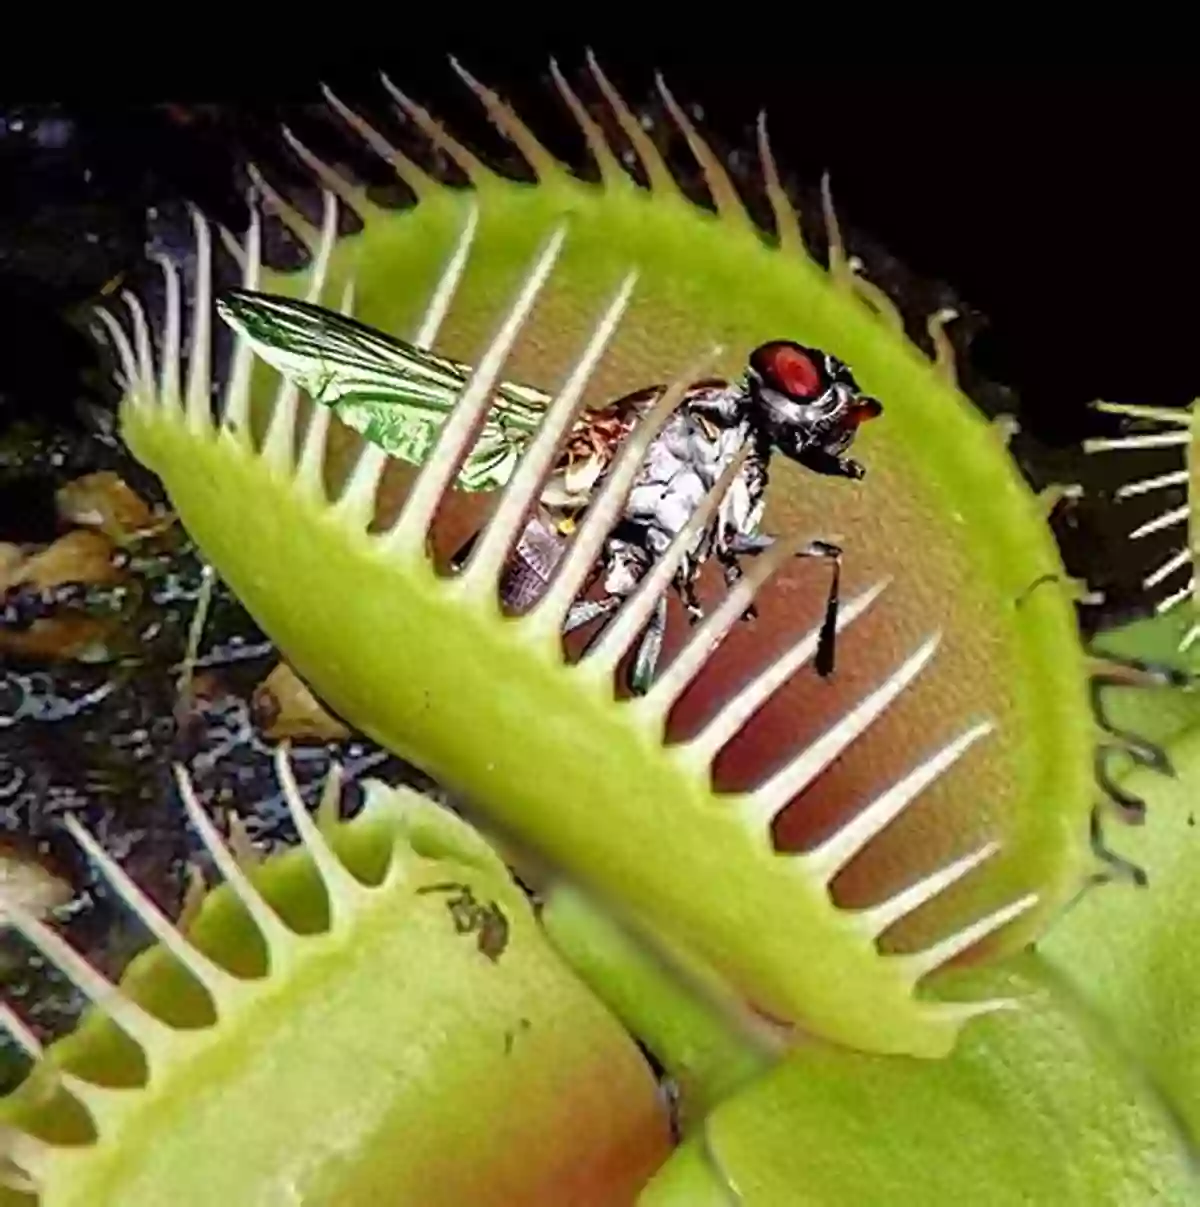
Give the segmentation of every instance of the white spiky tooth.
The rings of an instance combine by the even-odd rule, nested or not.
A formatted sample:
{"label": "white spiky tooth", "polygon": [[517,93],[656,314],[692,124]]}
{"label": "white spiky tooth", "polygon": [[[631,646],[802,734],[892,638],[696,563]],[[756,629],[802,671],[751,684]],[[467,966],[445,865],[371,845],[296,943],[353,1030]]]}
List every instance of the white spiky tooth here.
{"label": "white spiky tooth", "polygon": [[298,422],[300,392],[297,385],[281,376],[260,452],[260,456],[264,463],[281,474],[288,474],[292,472],[296,450],[296,433]]}
{"label": "white spiky tooth", "polygon": [[477,202],[472,201],[468,209],[466,218],[454,248],[445,265],[411,341],[416,347],[427,350],[432,349],[464,275],[478,226],[479,210]]}
{"label": "white spiky tooth", "polygon": [[[0,1185],[24,1195],[38,1195],[52,1167],[59,1166],[64,1157],[69,1157],[72,1150],[55,1145],[7,1124],[0,1124]],[[7,1158],[11,1168],[3,1168],[2,1159]]]}
{"label": "white spiky tooth", "polygon": [[363,140],[384,162],[393,163],[398,153],[395,147],[374,127],[337,97],[327,85],[321,83],[320,88],[327,103]]}
{"label": "white spiky tooth", "polygon": [[309,148],[286,125],[281,128],[282,136],[297,156],[316,177],[325,191],[335,194],[348,208],[361,215],[366,213],[370,206],[366,190],[339,172]]}
{"label": "white spiky tooth", "polygon": [[551,78],[581,131],[606,188],[617,188],[629,184],[629,178],[621,168],[599,124],[593,119],[563,75],[556,60],[551,56],[549,67]]}
{"label": "white spiky tooth", "polygon": [[[382,477],[391,458],[385,449],[369,441],[363,441],[358,458],[334,505],[334,509],[346,524],[355,528],[366,529],[374,518],[378,493]],[[354,301],[354,280],[347,283],[343,294],[341,312],[348,317],[352,316]]]}
{"label": "white spiky tooth", "polygon": [[150,330],[143,305],[138,297],[126,289],[121,295],[131,316],[134,335],[134,344],[137,360],[138,388],[148,396],[152,396],[155,388],[154,358]]}
{"label": "white spiky tooth", "polygon": [[211,396],[211,343],[212,279],[213,275],[211,230],[207,221],[197,208],[190,207],[196,239],[196,268],[195,291],[192,310],[192,337],[185,405],[187,427],[196,436],[207,436],[212,430]]}
{"label": "white spiky tooth", "polygon": [[1196,580],[1193,576],[1185,586],[1159,601],[1155,606],[1155,614],[1162,615],[1191,599],[1196,588]]}
{"label": "white spiky tooth", "polygon": [[218,223],[216,228],[219,242],[228,254],[235,262],[239,271],[244,273],[247,261],[246,253],[238,239],[229,228],[222,223]]}
{"label": "white spiky tooth", "polygon": [[1023,1007],[1022,999],[1013,997],[998,997],[971,1001],[945,1002],[924,1002],[923,1008],[932,1021],[936,1020],[945,1021],[956,1028],[961,1028],[973,1020],[993,1014],[1010,1011],[1020,1011]]}
{"label": "white spiky tooth", "polygon": [[1155,490],[1189,485],[1189,471],[1185,469],[1166,473],[1126,484],[1115,490],[1114,497],[1119,500],[1135,497]]}
{"label": "white spiky tooth", "polygon": [[663,157],[635,114],[601,68],[593,52],[589,48],[585,53],[585,60],[595,82],[643,169],[652,192],[665,196],[677,196],[680,192],[678,183]]}
{"label": "white spiky tooth", "polygon": [[147,395],[140,387],[140,378],[137,367],[137,361],[132,346],[124,329],[111,313],[101,307],[97,307],[95,312],[97,317],[110,336],[119,361],[119,374],[123,391],[133,404],[139,407],[150,407],[154,405],[153,395]]}
{"label": "white spiky tooth", "polygon": [[1192,559],[1192,551],[1186,547],[1179,551],[1143,579],[1143,586],[1147,589],[1151,589],[1191,563]]}
{"label": "white spiky tooth", "polygon": [[389,454],[379,445],[364,441],[357,460],[334,506],[336,512],[351,528],[366,529],[374,517],[380,482],[390,460]]}
{"label": "white spiky tooth", "polygon": [[181,340],[182,320],[182,288],[179,271],[175,263],[166,256],[159,256],[159,262],[164,274],[165,304],[165,317],[163,333],[161,373],[159,385],[160,396],[159,405],[173,413],[178,413],[182,407],[182,398],[180,393],[182,344]]}
{"label": "white spiky tooth", "polygon": [[86,828],[74,816],[68,815],[64,821],[65,827],[107,883],[154,937],[207,991],[219,1013],[239,1002],[250,986],[249,982],[240,979],[207,957],[189,942],[162,912],[105,851]]}
{"label": "white spiky tooth", "polygon": [[689,640],[641,698],[631,702],[631,706],[647,717],[664,718],[696,676],[709,661],[715,649],[752,604],[766,582],[805,547],[813,542],[810,538],[791,537],[778,540],[770,550],[758,556],[752,566],[726,593],[719,604],[692,633]]}
{"label": "white spiky tooth", "polygon": [[1139,404],[1114,403],[1098,400],[1091,404],[1096,411],[1178,427],[1189,427],[1192,421],[1191,412],[1196,403],[1186,408],[1172,408]]}
{"label": "white spiky tooth", "polygon": [[713,151],[669,89],[661,73],[655,72],[655,82],[671,120],[683,135],[699,167],[715,210],[724,222],[738,225],[745,230],[758,230],[720,158]]}
{"label": "white spiky tooth", "polygon": [[26,1055],[33,1060],[39,1060],[43,1055],[43,1047],[38,1039],[20,1016],[7,1001],[0,999],[0,1026],[7,1030],[11,1036]]}
{"label": "white spiky tooth", "polygon": [[1178,648],[1180,652],[1187,652],[1196,641],[1200,639],[1200,624],[1194,624],[1188,631],[1182,639]]}
{"label": "white spiky tooth", "polygon": [[189,859],[184,869],[185,884],[177,922],[177,929],[186,934],[192,925],[208,895],[208,886],[203,870],[194,862]]}
{"label": "white spiky tooth", "polygon": [[216,581],[215,567],[205,562],[201,569],[201,581],[190,623],[184,653],[176,686],[177,698],[190,704],[193,677],[203,634],[211,604]]}
{"label": "white spiky tooth", "polygon": [[762,785],[741,798],[738,808],[752,832],[768,836],[773,819],[784,808],[872,725],[910,685],[932,659],[941,641],[941,633],[936,633],[924,643],[882,684]]}
{"label": "white spiky tooth", "polygon": [[1109,438],[1094,438],[1083,441],[1083,449],[1086,453],[1171,447],[1188,445],[1192,438],[1188,431],[1144,434]]}
{"label": "white spiky tooth", "polygon": [[510,104],[468,72],[451,56],[451,65],[483,105],[492,123],[518,150],[532,170],[537,182],[542,183],[556,177],[562,179],[566,174],[562,162],[547,149]]}
{"label": "white spiky tooth", "polygon": [[1169,510],[1154,518],[1144,523],[1130,533],[1130,539],[1135,540],[1164,530],[1171,527],[1188,522],[1191,512],[1190,506],[1186,504],[1177,508]]}
{"label": "white spiky tooth", "polygon": [[913,913],[968,875],[1000,850],[1001,843],[993,841],[975,851],[948,864],[897,893],[890,898],[868,909],[857,911],[854,915],[855,922],[870,939],[876,939],[899,920]]}
{"label": "white spiky tooth", "polygon": [[639,419],[610,466],[548,588],[520,621],[527,629],[549,640],[558,641],[569,610],[587,580],[608,536],[625,506],[629,491],[643,465],[649,446],[682,403],[688,388],[720,352],[717,346],[689,367],[670,384],[650,410]]}
{"label": "white spiky tooth", "polygon": [[[298,386],[281,376],[260,452],[261,460],[281,474],[292,474],[297,454],[297,436],[300,392]],[[328,266],[336,236],[336,199],[325,193],[322,235],[317,246],[305,300],[311,304],[319,303],[324,290]],[[306,446],[315,444],[321,429],[312,430],[311,423],[306,436]],[[237,349],[251,346],[240,331],[236,338]],[[314,406],[314,413],[326,409]]]}
{"label": "white spiky tooth", "polygon": [[48,961],[56,966],[62,973],[127,1035],[143,1048],[152,1070],[176,1038],[176,1033],[165,1023],[132,1000],[115,984],[105,978],[56,932],[22,908],[8,903],[0,913]]}
{"label": "white spiky tooth", "polygon": [[942,939],[928,948],[912,954],[888,956],[887,960],[899,962],[914,984],[1030,910],[1039,902],[1039,895],[1032,892],[1003,906],[957,932]]}
{"label": "white spiky tooth", "polygon": [[626,276],[594,329],[559,393],[550,406],[500,499],[461,575],[463,589],[497,589],[513,543],[526,516],[537,500],[564,438],[578,416],[586,390],[624,315],[637,280],[637,273],[631,273]]}
{"label": "white spiky tooth", "polygon": [[381,81],[403,113],[425,133],[432,143],[446,154],[466,175],[474,185],[495,174],[480,159],[457,139],[423,107],[401,92],[385,73],[380,73]]}
{"label": "white spiky tooth", "polygon": [[338,198],[331,192],[327,190],[322,193],[323,208],[322,225],[311,271],[310,281],[306,296],[306,300],[314,304],[320,304],[327,283],[329,267],[337,239],[338,217]]}
{"label": "white spiky tooth", "polygon": [[434,448],[409,491],[394,526],[378,539],[386,552],[424,558],[427,538],[441,499],[454,481],[461,461],[470,448],[481,419],[492,404],[494,392],[509,355],[557,261],[567,232],[564,224],[556,227],[531,267],[517,295],[443,425]]}
{"label": "white spiky tooth", "polygon": [[319,229],[302,213],[288,201],[286,197],[275,188],[255,162],[246,165],[246,171],[254,187],[268,208],[294,238],[314,257],[318,252],[321,238]]}
{"label": "white spiky tooth", "polygon": [[[240,338],[235,341],[232,370],[226,388],[221,417],[222,428],[243,443],[248,443],[250,424],[251,377],[254,360],[253,350],[249,341]],[[261,270],[261,221],[257,207],[252,204],[243,260],[242,287],[250,292],[258,289]]]}
{"label": "white spiky tooth", "polygon": [[846,822],[822,844],[802,857],[807,870],[827,884],[857,855],[889,826],[929,787],[957,763],[972,746],[995,730],[993,722],[985,721],[969,729],[925,759]]}
{"label": "white spiky tooth", "polygon": [[263,854],[254,843],[245,821],[236,812],[228,811],[225,816],[228,829],[227,844],[233,858],[241,869],[249,871],[261,866],[264,861]]}
{"label": "white spiky tooth", "polygon": [[182,766],[176,765],[175,776],[182,801],[189,821],[232,893],[236,896],[262,935],[267,953],[268,975],[285,975],[291,971],[296,959],[296,933],[289,928],[253,885],[230,851],[199,803],[187,772]]}
{"label": "white spiky tooth", "polygon": [[651,616],[660,598],[668,589],[679,567],[696,540],[714,517],[743,466],[750,450],[748,443],[735,455],[665,551],[653,564],[638,586],[601,633],[578,669],[604,677],[611,675],[636,640]]}
{"label": "white spiky tooth", "polygon": [[332,763],[328,771],[316,812],[316,823],[323,831],[331,828],[339,823],[341,815],[341,796],[343,780],[343,772],[339,763]]}
{"label": "white spiky tooth", "polygon": [[329,429],[333,414],[329,406],[314,404],[309,411],[309,416],[294,477],[294,483],[298,493],[305,493],[317,499],[325,500],[327,495],[324,474]]}
{"label": "white spiky tooth", "polygon": [[[130,1104],[131,1091],[102,1086],[81,1077],[45,1058],[45,1050],[30,1028],[9,1004],[0,999],[0,1027],[6,1030],[29,1058],[41,1069],[53,1075],[66,1090],[92,1112],[94,1120],[103,1110],[106,1118],[111,1119],[113,1111]],[[4,1142],[0,1139],[0,1151]]]}
{"label": "white spiky tooth", "polygon": [[[785,683],[815,655],[820,643],[821,626],[816,626],[803,635],[727,702],[722,708],[686,746],[698,758],[709,764],[720,751]],[[836,630],[839,634],[867,611],[890,585],[891,579],[885,579],[840,605],[836,622]]]}
{"label": "white spiky tooth", "polygon": [[294,826],[306,851],[322,879],[328,896],[330,917],[330,933],[349,929],[353,917],[369,890],[351,874],[333,850],[305,806],[290,760],[288,745],[282,742],[275,750],[276,773]]}
{"label": "white spiky tooth", "polygon": [[[329,407],[315,404],[310,408],[309,419],[296,465],[294,478],[297,489],[323,501],[326,497],[324,473],[328,434],[332,413]],[[319,304],[326,290],[329,265],[337,235],[337,197],[326,191],[323,195],[324,206],[322,226],[314,260],[307,296],[309,303]],[[343,295],[343,309],[351,295],[348,286]]]}

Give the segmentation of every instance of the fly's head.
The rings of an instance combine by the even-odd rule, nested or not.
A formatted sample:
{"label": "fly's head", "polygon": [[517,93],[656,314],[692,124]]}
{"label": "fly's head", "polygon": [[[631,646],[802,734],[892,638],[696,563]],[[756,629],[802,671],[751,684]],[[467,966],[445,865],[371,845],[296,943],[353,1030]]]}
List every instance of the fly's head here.
{"label": "fly's head", "polygon": [[758,346],[750,356],[747,383],[753,421],[772,445],[789,458],[821,472],[861,479],[866,471],[860,464],[844,456],[862,423],[883,413],[879,401],[863,393],[848,366],[831,354],[787,340],[777,340]]}

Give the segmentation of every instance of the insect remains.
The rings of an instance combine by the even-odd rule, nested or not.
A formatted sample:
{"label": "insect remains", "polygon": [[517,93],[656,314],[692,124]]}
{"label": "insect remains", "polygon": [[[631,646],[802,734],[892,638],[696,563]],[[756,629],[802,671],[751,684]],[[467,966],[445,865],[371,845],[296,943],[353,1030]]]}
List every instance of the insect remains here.
{"label": "insect remains", "polygon": [[[773,340],[754,349],[740,380],[707,379],[694,383],[652,444],[586,588],[602,578],[602,597],[576,600],[566,618],[564,634],[615,613],[672,543],[722,476],[732,474],[730,486],[674,576],[673,585],[693,625],[705,615],[695,590],[701,568],[715,557],[729,587],[742,576],[741,559],[766,553],[775,539],[760,532],[771,458],[775,451],[817,473],[859,480],[866,470],[846,454],[861,424],[882,414],[882,403],[861,391],[849,367],[835,356],[789,340]],[[472,368],[315,304],[237,288],[216,300],[219,316],[244,337],[262,359],[386,454],[417,466],[425,464]],[[509,559],[500,593],[505,605],[520,612],[546,588],[569,543],[569,533],[587,508],[624,441],[667,388],[655,384],[583,413],[575,421]],[[508,483],[539,428],[553,395],[523,384],[505,381],[495,388],[492,406],[454,484],[470,493],[500,490]],[[832,575],[815,667],[824,678],[833,673],[842,549],[818,539],[797,554],[831,561]],[[666,595],[659,600],[636,648],[628,686],[636,695],[647,691],[660,659],[667,625]],[[466,563],[474,539],[455,555],[456,567]]]}

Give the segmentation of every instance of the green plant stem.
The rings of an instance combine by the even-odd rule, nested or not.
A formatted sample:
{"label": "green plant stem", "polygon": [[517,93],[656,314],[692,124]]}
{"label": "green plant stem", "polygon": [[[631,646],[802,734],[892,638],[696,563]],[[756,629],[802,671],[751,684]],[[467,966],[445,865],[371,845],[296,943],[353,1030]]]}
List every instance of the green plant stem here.
{"label": "green plant stem", "polygon": [[558,885],[550,892],[541,916],[544,929],[561,956],[654,1056],[680,1089],[680,1122],[686,1131],[715,1105],[774,1064],[771,1053],[714,1004],[694,992],[655,954],[646,949],[617,921],[576,888]]}

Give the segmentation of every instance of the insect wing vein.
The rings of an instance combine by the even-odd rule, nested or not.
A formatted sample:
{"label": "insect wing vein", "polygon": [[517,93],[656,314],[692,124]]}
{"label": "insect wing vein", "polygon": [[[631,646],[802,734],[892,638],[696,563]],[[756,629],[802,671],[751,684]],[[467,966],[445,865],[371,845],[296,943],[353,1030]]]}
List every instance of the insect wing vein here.
{"label": "insect wing vein", "polygon": [[[306,391],[316,402],[333,407],[344,422],[392,456],[421,465],[432,450],[443,422],[452,410],[470,374],[463,364],[399,341],[337,313],[301,301],[234,289],[217,301],[220,317],[247,339],[257,354],[287,379]],[[479,437],[459,474],[459,485],[468,490],[494,489],[504,484],[543,416],[551,397],[526,385],[504,382],[496,388],[495,399]]]}

